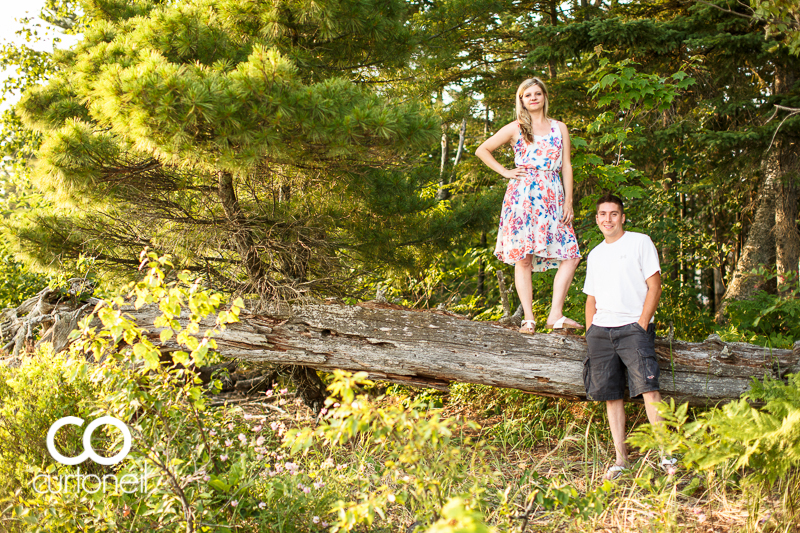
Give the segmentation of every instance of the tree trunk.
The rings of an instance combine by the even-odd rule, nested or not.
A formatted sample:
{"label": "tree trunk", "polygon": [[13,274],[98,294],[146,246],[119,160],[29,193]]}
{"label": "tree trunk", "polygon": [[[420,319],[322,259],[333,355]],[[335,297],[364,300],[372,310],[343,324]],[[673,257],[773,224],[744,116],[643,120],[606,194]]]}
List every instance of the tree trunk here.
{"label": "tree trunk", "polygon": [[[280,313],[255,315],[241,312],[241,322],[229,325],[217,338],[218,349],[226,357],[258,362],[298,365],[325,371],[340,369],[366,372],[373,378],[444,389],[455,381],[513,388],[535,394],[581,400],[586,399],[581,375],[587,347],[582,336],[551,334],[524,335],[496,323],[473,321],[445,312],[408,310],[393,305],[368,302],[359,306],[313,305],[293,307],[290,316]],[[800,341],[793,350],[771,350],[740,343],[724,343],[715,334],[701,344],[657,339],[656,345],[661,371],[661,391],[665,395],[697,406],[736,399],[747,389],[752,379],[768,375],[778,379],[800,370]],[[149,329],[151,339],[157,343],[159,330],[151,327],[159,309],[151,306],[137,310],[127,310],[141,326]],[[166,342],[161,348],[168,350],[178,348]],[[206,319],[209,328],[214,320]]]}
{"label": "tree trunk", "polygon": [[775,249],[774,245],[773,230],[775,223],[775,211],[777,183],[780,171],[778,153],[772,149],[765,159],[762,165],[764,177],[758,193],[756,213],[752,224],[732,277],[728,285],[721,305],[716,316],[717,322],[723,322],[725,309],[730,301],[748,299],[761,288],[764,282],[763,277],[750,273],[760,265],[769,265]]}
{"label": "tree trunk", "polygon": [[[787,132],[778,130],[762,164],[764,178],[758,197],[758,208],[745,245],[724,298],[722,309],[717,315],[717,320],[722,322],[725,307],[729,301],[747,299],[764,286],[761,276],[750,275],[750,271],[762,264],[771,266],[773,257],[778,273],[778,287],[783,293],[789,290],[784,281],[788,273],[797,272],[800,258],[800,234],[797,229],[798,201],[798,183],[800,168],[797,139]],[[773,91],[775,95],[787,94],[792,90],[797,78],[796,70],[797,62],[787,58],[777,61]]]}
{"label": "tree trunk", "polygon": [[[485,262],[483,256],[479,257],[478,285],[477,290],[478,294],[481,298],[484,294],[485,286]],[[485,230],[482,230],[481,235],[480,243],[480,247],[481,253],[486,249],[487,243],[487,235]]]}
{"label": "tree trunk", "polygon": [[[780,176],[777,185],[778,190],[777,195],[775,219],[776,265],[778,276],[778,290],[785,295],[792,287],[785,282],[788,275],[797,273],[800,259],[800,234],[797,227],[798,211],[798,182],[800,182],[800,158],[797,153],[800,149],[800,140],[786,131],[778,131],[772,148],[777,154]],[[776,73],[775,94],[784,94],[790,92],[797,79],[797,61],[788,64],[778,63],[778,70]]]}
{"label": "tree trunk", "polygon": [[[548,12],[550,19],[550,24],[554,26],[558,25],[557,4],[555,0],[550,0],[548,4]],[[556,80],[558,73],[557,68],[554,62],[551,59],[548,63],[548,66],[550,81]]]}
{"label": "tree trunk", "polygon": [[220,171],[218,175],[218,194],[224,211],[231,228],[233,241],[244,265],[250,282],[254,287],[258,287],[265,277],[264,269],[253,242],[252,236],[247,226],[245,217],[241,210],[233,184],[233,178],[231,173],[226,171]]}
{"label": "tree trunk", "polygon": [[[785,295],[791,290],[791,285],[785,281],[790,274],[797,274],[800,257],[800,233],[798,233],[798,181],[800,177],[798,173],[798,159],[797,150],[800,150],[800,143],[790,143],[790,150],[782,149],[781,168],[793,167],[793,172],[785,172],[778,188],[777,201],[775,219],[776,265],[778,276],[778,290]],[[782,144],[789,144],[785,138]]]}
{"label": "tree trunk", "polygon": [[723,275],[722,270],[718,267],[713,267],[713,294],[714,312],[715,314],[720,311],[725,289],[723,281]]}
{"label": "tree trunk", "polygon": [[449,139],[447,135],[447,126],[442,124],[441,152],[440,171],[440,177],[439,186],[436,195],[436,200],[444,200],[450,198],[450,192],[446,187],[448,183],[446,177],[445,170],[447,162],[449,149]]}
{"label": "tree trunk", "polygon": [[467,122],[467,118],[463,117],[461,125],[459,131],[459,140],[454,161],[453,166],[454,170],[458,165],[463,155],[465,141]]}

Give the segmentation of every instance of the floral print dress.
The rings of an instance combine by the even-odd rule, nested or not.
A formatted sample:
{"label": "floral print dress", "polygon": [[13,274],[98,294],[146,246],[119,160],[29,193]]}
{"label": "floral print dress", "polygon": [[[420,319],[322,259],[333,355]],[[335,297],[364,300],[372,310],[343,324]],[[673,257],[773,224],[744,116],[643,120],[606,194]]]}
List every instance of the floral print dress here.
{"label": "floral print dress", "polygon": [[513,264],[532,254],[532,271],[541,272],[559,266],[562,260],[581,257],[572,224],[561,224],[564,193],[560,175],[562,164],[562,136],[557,121],[550,119],[550,133],[544,136],[534,136],[534,143],[527,143],[522,135],[514,146],[516,166],[528,170],[524,180],[510,180],[504,198],[495,254],[504,263]]}

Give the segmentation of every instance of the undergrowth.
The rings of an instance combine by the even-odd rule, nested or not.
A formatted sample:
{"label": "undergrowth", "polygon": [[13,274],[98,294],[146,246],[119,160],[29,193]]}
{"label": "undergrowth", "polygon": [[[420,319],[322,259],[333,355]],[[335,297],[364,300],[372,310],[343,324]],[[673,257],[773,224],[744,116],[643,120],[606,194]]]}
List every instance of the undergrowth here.
{"label": "undergrowth", "polygon": [[[148,276],[130,288],[130,300],[117,299],[81,323],[70,353],[56,356],[43,349],[25,359],[19,368],[0,366],[0,529],[11,532],[38,531],[314,532],[318,531],[415,532],[564,531],[608,530],[617,531],[790,531],[797,521],[800,455],[800,378],[756,383],[745,398],[724,407],[695,412],[683,406],[665,406],[666,425],[650,428],[640,404],[626,405],[630,429],[638,428],[631,440],[642,452],[632,454],[633,469],[613,483],[601,479],[614,456],[603,403],[571,402],[477,385],[455,384],[449,394],[370,383],[363,374],[336,373],[328,378],[330,396],[319,418],[288,398],[290,392],[273,388],[248,407],[212,406],[207,399],[218,383],[202,384],[196,369],[219,360],[212,334],[237,319],[238,301],[220,313],[223,297],[202,290],[182,273],[175,282],[164,282],[167,260],[150,255]],[[67,415],[88,421],[108,414],[124,422],[133,434],[130,454],[119,464],[105,466],[88,461],[78,466],[55,463],[43,441],[50,425]],[[133,323],[121,309],[124,303],[154,304],[162,311],[149,333]],[[78,476],[145,476],[141,489],[130,492],[113,486],[98,493],[99,482],[80,483]],[[102,456],[113,456],[125,442],[121,433],[109,426],[95,432],[91,445]],[[60,430],[55,443],[62,454],[75,457],[84,446],[77,428]],[[657,466],[662,452],[682,457],[680,474],[667,477]],[[158,352],[150,338],[173,341],[177,349],[165,354]],[[763,410],[751,406],[752,400],[765,403]],[[278,406],[266,404],[279,396]]]}

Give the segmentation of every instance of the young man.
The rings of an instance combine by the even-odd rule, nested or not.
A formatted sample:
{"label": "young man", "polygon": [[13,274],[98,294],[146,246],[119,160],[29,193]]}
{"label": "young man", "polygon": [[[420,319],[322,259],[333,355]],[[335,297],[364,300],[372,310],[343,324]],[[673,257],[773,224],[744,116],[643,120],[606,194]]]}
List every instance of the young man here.
{"label": "young man", "polygon": [[[643,397],[648,418],[652,425],[662,420],[655,406],[661,399],[658,380],[659,370],[654,346],[655,332],[652,321],[661,293],[660,265],[656,248],[647,235],[624,231],[623,226],[625,219],[623,200],[608,192],[597,201],[596,221],[605,239],[588,254],[586,279],[583,291],[587,294],[586,315],[588,357],[584,364],[583,377],[588,399],[598,401],[606,401],[609,423],[616,451],[616,463],[606,472],[605,479],[615,479],[627,468],[627,456],[624,403],[625,373],[631,398]],[[662,468],[674,474],[674,459],[662,459]]]}

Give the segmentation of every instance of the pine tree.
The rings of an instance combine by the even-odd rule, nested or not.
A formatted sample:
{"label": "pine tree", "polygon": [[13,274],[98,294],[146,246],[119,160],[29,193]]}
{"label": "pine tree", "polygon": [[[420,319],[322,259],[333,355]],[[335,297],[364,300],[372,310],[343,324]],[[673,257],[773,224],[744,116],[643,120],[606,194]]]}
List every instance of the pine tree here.
{"label": "pine tree", "polygon": [[181,266],[202,273],[218,288],[292,297],[314,291],[341,290],[348,269],[414,260],[413,246],[445,245],[455,232],[476,217],[473,207],[441,208],[425,190],[438,179],[436,169],[424,164],[418,153],[437,139],[438,117],[415,101],[388,97],[364,82],[378,70],[402,68],[417,43],[407,23],[406,5],[402,1],[352,0],[254,2],[197,0],[175,4],[97,0],[83,3],[89,22],[81,44],[53,56],[58,72],[47,84],[27,92],[17,109],[25,124],[43,135],[31,178],[57,208],[30,212],[16,220],[13,232],[18,251],[42,267],[88,255],[109,272],[129,272],[144,245],[174,256]]}

